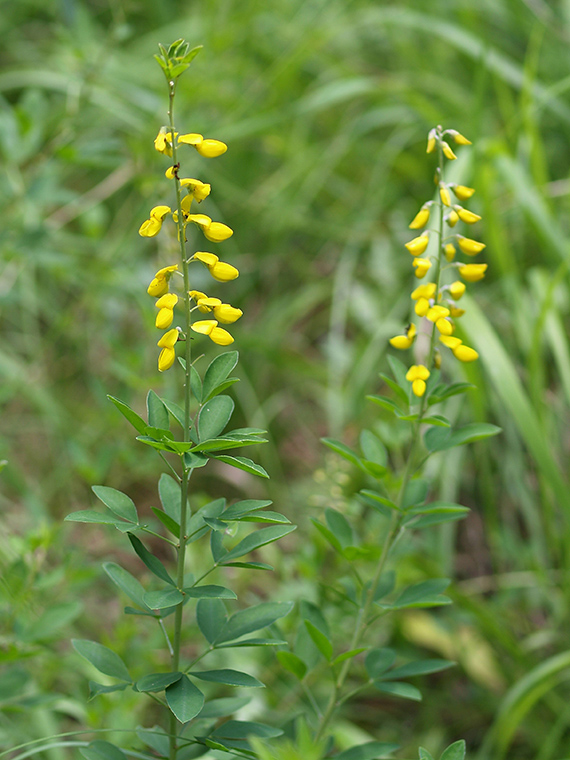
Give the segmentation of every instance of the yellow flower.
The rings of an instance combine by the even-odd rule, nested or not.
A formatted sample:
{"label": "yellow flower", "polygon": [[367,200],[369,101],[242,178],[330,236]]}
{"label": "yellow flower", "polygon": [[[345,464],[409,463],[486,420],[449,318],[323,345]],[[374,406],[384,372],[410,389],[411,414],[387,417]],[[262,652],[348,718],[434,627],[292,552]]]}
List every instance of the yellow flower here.
{"label": "yellow flower", "polygon": [[416,335],[417,331],[416,325],[412,323],[407,329],[405,335],[399,335],[394,337],[389,340],[389,342],[394,348],[403,350],[407,349],[411,346]]}
{"label": "yellow flower", "polygon": [[414,258],[413,262],[413,266],[415,269],[415,276],[419,279],[423,278],[431,267],[432,265],[430,260],[423,258]]}
{"label": "yellow flower", "polygon": [[218,323],[217,320],[203,320],[192,323],[191,328],[192,330],[198,333],[206,335],[215,343],[223,346],[231,344],[234,340],[232,336],[225,329],[217,327]]}
{"label": "yellow flower", "polygon": [[443,141],[441,142],[443,152],[446,158],[453,160],[457,158],[457,157],[447,142]]}
{"label": "yellow flower", "polygon": [[178,167],[176,166],[171,166],[165,171],[165,175],[167,179],[172,179],[176,177],[177,175]]}
{"label": "yellow flower", "polygon": [[449,192],[446,186],[442,183],[440,183],[439,192],[442,203],[446,206],[451,206],[451,197]]}
{"label": "yellow flower", "polygon": [[463,208],[459,206],[454,206],[460,219],[465,223],[469,224],[473,224],[480,220],[481,216],[478,215],[473,212]]}
{"label": "yellow flower", "polygon": [[455,256],[456,250],[455,246],[451,243],[447,243],[449,244],[444,245],[444,253],[446,258],[449,262],[453,261],[453,260]]}
{"label": "yellow flower", "polygon": [[426,318],[434,323],[441,319],[449,316],[450,312],[448,308],[440,305],[433,305],[426,314]]}
{"label": "yellow flower", "polygon": [[179,331],[177,329],[173,329],[165,333],[157,343],[158,347],[162,348],[158,361],[158,368],[160,372],[162,372],[170,368],[173,364],[176,356],[174,346],[178,339],[179,335]]}
{"label": "yellow flower", "polygon": [[173,272],[178,270],[178,265],[173,265],[161,269],[156,273],[147,290],[148,294],[154,297],[159,297],[168,292],[170,278]]}
{"label": "yellow flower", "polygon": [[440,335],[439,339],[442,344],[453,350],[462,344],[462,342],[459,338],[445,335]]}
{"label": "yellow flower", "polygon": [[450,348],[457,359],[465,363],[475,361],[479,355],[474,349],[463,344],[461,340],[457,338],[442,335],[439,340],[445,345]]}
{"label": "yellow flower", "polygon": [[228,304],[221,304],[214,306],[213,312],[216,319],[222,324],[231,324],[238,320],[243,315],[243,311]]}
{"label": "yellow flower", "polygon": [[412,221],[409,225],[409,229],[421,229],[428,223],[430,215],[430,209],[428,204],[425,204],[416,215]]}
{"label": "yellow flower", "polygon": [[178,143],[192,145],[203,157],[211,158],[219,156],[227,151],[227,145],[220,141],[213,139],[204,139],[203,136],[197,133],[190,133],[178,137]]}
{"label": "yellow flower", "polygon": [[429,131],[428,137],[426,153],[432,153],[436,146],[436,129],[434,128]]}
{"label": "yellow flower", "polygon": [[165,205],[159,205],[150,210],[150,218],[144,222],[139,229],[139,235],[146,237],[152,237],[157,235],[161,228],[164,219],[168,214],[172,213],[170,207]]}
{"label": "yellow flower", "polygon": [[198,202],[200,202],[206,198],[211,192],[211,185],[207,183],[204,183],[199,180],[190,178],[180,179],[180,185],[189,189],[189,194]]}
{"label": "yellow flower", "polygon": [[421,256],[427,248],[429,241],[429,233],[425,231],[422,235],[415,238],[405,244],[405,246],[413,257]]}
{"label": "yellow flower", "polygon": [[465,310],[452,305],[450,305],[450,316],[453,318],[458,318],[464,315],[465,314]]}
{"label": "yellow flower", "polygon": [[430,308],[430,300],[435,296],[436,288],[436,284],[432,282],[417,287],[411,294],[411,298],[416,301],[415,307],[414,309],[416,314],[421,317],[425,316]]}
{"label": "yellow flower", "polygon": [[475,193],[475,189],[465,186],[453,184],[451,186],[454,193],[459,200],[464,201],[469,199]]}
{"label": "yellow flower", "polygon": [[449,286],[449,290],[450,294],[454,300],[459,300],[465,292],[466,288],[465,284],[460,281],[455,281]]}
{"label": "yellow flower", "polygon": [[[164,154],[168,156],[172,156],[172,133],[163,127],[157,136],[154,141],[154,146],[157,151]],[[175,137],[178,133],[174,133]]]}
{"label": "yellow flower", "polygon": [[456,144],[463,145],[470,145],[473,143],[457,131],[452,129],[450,129],[445,131],[452,136]]}
{"label": "yellow flower", "polygon": [[191,214],[186,221],[194,223],[199,226],[207,240],[214,242],[221,242],[227,239],[233,235],[233,231],[226,225],[222,223],[212,221],[211,218],[203,214]]}
{"label": "yellow flower", "polygon": [[426,385],[425,381],[429,378],[430,374],[429,370],[423,365],[412,365],[409,369],[406,375],[407,380],[412,383],[412,389],[414,394],[419,397],[423,396],[426,389]]}
{"label": "yellow flower", "polygon": [[239,276],[239,271],[234,267],[227,263],[219,261],[218,257],[214,254],[206,252],[196,252],[192,258],[200,261],[206,265],[209,270],[212,277],[218,281],[223,282],[231,281]]}
{"label": "yellow flower", "polygon": [[451,210],[450,210],[449,214],[446,215],[445,220],[450,227],[454,227],[457,223],[459,220],[459,216],[457,212],[453,209]]}
{"label": "yellow flower", "polygon": [[171,325],[174,315],[174,308],[178,301],[178,295],[167,293],[156,301],[155,305],[159,310],[156,319],[155,324],[158,329],[166,329]]}
{"label": "yellow flower", "polygon": [[461,277],[468,282],[476,282],[484,278],[488,265],[486,264],[467,264],[459,267],[459,272]]}
{"label": "yellow flower", "polygon": [[482,250],[487,246],[483,243],[470,239],[458,234],[456,237],[458,245],[460,249],[464,254],[473,256],[478,254]]}

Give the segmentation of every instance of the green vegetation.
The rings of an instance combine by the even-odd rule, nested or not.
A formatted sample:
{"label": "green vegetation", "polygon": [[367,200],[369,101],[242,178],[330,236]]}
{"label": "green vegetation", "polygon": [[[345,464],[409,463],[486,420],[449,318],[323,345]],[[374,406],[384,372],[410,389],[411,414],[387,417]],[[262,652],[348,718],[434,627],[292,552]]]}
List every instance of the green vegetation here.
{"label": "green vegetation", "polygon": [[[331,436],[353,446],[365,425],[386,436],[388,417],[363,399],[383,389],[377,373],[387,370],[388,338],[400,332],[409,311],[410,275],[407,226],[426,196],[425,135],[434,124],[452,125],[475,142],[450,168],[449,178],[478,188],[469,206],[481,214],[489,274],[466,299],[468,314],[460,335],[481,354],[476,364],[450,366],[456,380],[474,382],[479,391],[450,399],[445,412],[453,420],[501,425],[503,435],[432,461],[430,475],[441,498],[471,507],[468,519],[431,528],[398,547],[400,584],[447,576],[453,605],[403,614],[391,622],[390,645],[409,660],[446,658],[458,666],[417,680],[424,701],[401,701],[368,692],[349,702],[335,726],[338,745],[374,740],[403,746],[394,757],[414,758],[421,744],[436,756],[461,737],[475,760],[567,760],[570,754],[568,629],[570,625],[570,500],[567,469],[570,395],[568,169],[570,162],[567,52],[570,24],[569,4],[504,0],[405,0],[395,3],[354,0],[237,0],[40,3],[30,0],[7,5],[0,16],[0,203],[4,214],[0,239],[0,359],[2,411],[0,458],[10,461],[2,473],[0,560],[0,748],[85,727],[118,729],[104,738],[121,744],[121,732],[152,724],[153,712],[129,692],[99,696],[85,706],[86,682],[95,675],[69,644],[71,638],[110,643],[129,664],[145,659],[160,670],[161,631],[143,633],[135,618],[124,618],[101,561],[132,562],[118,533],[61,522],[65,513],[96,507],[91,485],[99,482],[126,492],[150,517],[161,467],[152,451],[131,443],[128,425],[106,395],[121,398],[142,414],[148,387],[170,398],[173,378],[157,375],[153,315],[145,289],[157,268],[170,263],[169,243],[141,239],[136,230],[167,188],[162,157],[150,149],[164,110],[164,77],[152,57],[157,45],[182,36],[204,48],[177,93],[179,120],[230,144],[223,161],[209,164],[210,208],[236,231],[223,252],[241,264],[231,301],[245,312],[234,331],[240,353],[234,422],[270,430],[270,441],[255,454],[273,479],[261,482],[220,468],[214,492],[212,476],[197,472],[193,486],[198,507],[220,489],[228,500],[270,498],[299,530],[260,553],[276,572],[232,578],[232,587],[247,606],[264,601],[331,602],[322,578],[340,572],[340,560],[310,523],[331,506],[349,515],[365,536],[370,517],[354,494],[370,485],[363,473],[321,446],[320,437]],[[269,687],[246,708],[246,719],[277,725],[302,696],[270,651],[240,649],[237,656]],[[291,638],[301,618],[297,611],[279,623],[282,634]],[[54,739],[48,760],[70,757]],[[396,438],[392,456],[404,460]]]}

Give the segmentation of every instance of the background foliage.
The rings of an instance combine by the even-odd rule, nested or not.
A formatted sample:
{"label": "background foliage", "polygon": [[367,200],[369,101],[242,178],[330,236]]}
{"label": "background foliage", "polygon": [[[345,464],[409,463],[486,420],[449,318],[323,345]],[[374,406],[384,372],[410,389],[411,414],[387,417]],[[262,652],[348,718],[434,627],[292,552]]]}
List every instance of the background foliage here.
{"label": "background foliage", "polygon": [[[354,493],[363,482],[318,443],[328,433],[351,443],[370,412],[362,396],[378,389],[378,371],[386,368],[386,339],[400,331],[409,310],[408,223],[430,192],[432,167],[425,155],[425,135],[436,122],[456,128],[475,142],[453,166],[462,183],[478,188],[470,208],[482,214],[490,275],[472,290],[464,330],[482,358],[476,365],[445,368],[476,383],[480,390],[448,406],[449,415],[501,424],[503,436],[439,461],[432,472],[443,495],[473,508],[465,523],[435,528],[401,550],[400,573],[412,580],[427,573],[454,577],[452,608],[402,616],[390,636],[404,650],[455,659],[459,667],[422,681],[424,702],[415,704],[368,698],[347,714],[342,730],[404,740],[404,756],[420,743],[435,749],[464,736],[474,758],[570,758],[570,722],[568,672],[570,501],[567,478],[570,369],[568,262],[570,80],[566,52],[570,36],[570,2],[534,0],[404,0],[372,3],[361,0],[216,0],[204,3],[27,0],[3,5],[0,17],[0,202],[3,210],[0,243],[0,394],[2,402],[0,457],[10,461],[2,475],[0,743],[6,745],[82,725],[134,727],[143,717],[113,694],[84,705],[86,667],[68,647],[71,635],[122,642],[128,657],[152,656],[153,643],[124,618],[100,569],[100,560],[119,551],[103,532],[60,525],[62,514],[92,505],[91,483],[105,483],[128,492],[145,513],[156,500],[157,465],[151,452],[130,443],[129,430],[105,395],[114,394],[142,410],[147,388],[173,382],[157,375],[152,303],[144,291],[157,266],[169,263],[168,239],[146,242],[136,233],[150,206],[166,198],[169,187],[151,141],[166,117],[163,76],[152,57],[158,43],[182,37],[205,48],[180,86],[178,118],[184,129],[218,137],[231,146],[223,162],[208,164],[212,212],[237,231],[224,249],[241,270],[231,301],[246,312],[236,333],[241,379],[234,393],[243,421],[271,430],[271,443],[258,456],[273,478],[267,487],[219,469],[226,497],[269,496],[301,530],[264,555],[277,567],[269,586],[252,577],[243,593],[254,599],[320,599],[318,580],[334,560],[311,530],[309,519],[331,505],[358,515]],[[258,664],[271,688],[249,711],[273,712],[276,721],[292,703],[291,685],[270,656]],[[199,504],[214,484],[197,478]]]}

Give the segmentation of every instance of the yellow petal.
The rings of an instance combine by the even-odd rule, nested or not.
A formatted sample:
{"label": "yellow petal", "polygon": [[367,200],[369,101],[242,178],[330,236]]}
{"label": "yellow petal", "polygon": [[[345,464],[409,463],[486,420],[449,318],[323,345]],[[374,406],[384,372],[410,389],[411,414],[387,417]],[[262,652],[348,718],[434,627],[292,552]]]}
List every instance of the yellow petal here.
{"label": "yellow petal", "polygon": [[206,335],[210,335],[212,331],[218,324],[216,320],[202,320],[194,322],[191,326],[191,329],[196,332],[202,334]]}
{"label": "yellow petal", "polygon": [[468,282],[476,282],[484,278],[486,270],[488,266],[487,264],[467,264],[459,267],[459,272],[461,277]]}
{"label": "yellow petal", "polygon": [[191,290],[190,292],[189,290],[189,295],[196,303],[202,298],[207,298],[206,294],[200,291],[195,290]]}
{"label": "yellow petal", "polygon": [[479,357],[478,353],[473,349],[465,345],[461,345],[453,350],[454,356],[461,361],[466,363],[474,361]]}
{"label": "yellow petal", "polygon": [[234,342],[234,339],[229,332],[224,329],[219,327],[215,327],[209,335],[210,339],[215,343],[219,345],[225,346],[230,344]]}
{"label": "yellow petal", "polygon": [[413,341],[406,336],[402,335],[393,337],[388,341],[394,348],[402,350],[408,349],[412,345]]}
{"label": "yellow petal", "polygon": [[165,172],[165,174],[166,178],[171,179],[175,178],[177,169],[175,166],[170,166]]}
{"label": "yellow petal", "polygon": [[427,259],[421,258],[415,258],[413,261],[413,266],[415,269],[415,276],[420,279],[424,277],[431,267],[432,266],[431,262]]}
{"label": "yellow petal", "polygon": [[436,143],[436,132],[435,128],[429,131],[428,137],[426,153],[431,153],[435,149]]}
{"label": "yellow petal", "polygon": [[203,230],[208,228],[212,224],[212,220],[209,216],[202,214],[193,214],[188,217],[188,221],[197,224]]}
{"label": "yellow petal", "polygon": [[452,350],[454,350],[463,343],[459,338],[442,334],[439,338],[440,342]]}
{"label": "yellow petal", "polygon": [[459,221],[459,217],[458,213],[454,210],[452,209],[446,217],[445,220],[450,227],[454,227],[457,223]]}
{"label": "yellow petal", "polygon": [[457,157],[447,142],[443,141],[442,142],[442,149],[444,154],[447,159],[453,160],[457,158]]}
{"label": "yellow petal", "polygon": [[429,207],[424,206],[420,210],[416,215],[412,221],[409,226],[410,229],[420,229],[424,227],[429,221],[430,211]]}
{"label": "yellow petal", "polygon": [[173,310],[168,308],[161,308],[158,313],[156,318],[155,325],[158,329],[165,329],[169,327],[172,323],[174,315]]}
{"label": "yellow petal", "polygon": [[217,222],[213,222],[206,228],[202,228],[203,233],[206,238],[207,239],[212,242],[221,242],[227,239],[233,235],[233,230],[223,223]]}
{"label": "yellow petal", "polygon": [[162,222],[167,215],[171,213],[171,208],[166,205],[159,205],[152,208],[150,212],[150,218],[158,220]]}
{"label": "yellow petal", "polygon": [[455,130],[449,130],[449,133],[452,134],[453,138],[456,143],[460,145],[471,145],[472,142]]}
{"label": "yellow petal", "polygon": [[416,300],[420,298],[428,299],[432,298],[435,294],[436,290],[436,284],[432,282],[420,285],[412,292],[411,297],[412,299]]}
{"label": "yellow petal", "polygon": [[221,304],[214,306],[214,315],[220,324],[231,324],[238,320],[243,315],[243,311],[241,309],[235,308],[228,304]]}
{"label": "yellow petal", "polygon": [[165,348],[172,348],[178,340],[179,332],[175,327],[164,334],[157,343],[158,347]]}
{"label": "yellow petal", "polygon": [[179,300],[177,295],[168,293],[161,297],[156,301],[155,306],[160,309],[165,308],[172,310]]}
{"label": "yellow petal", "polygon": [[162,223],[161,221],[153,218],[144,222],[139,229],[139,235],[145,237],[152,237],[156,236],[161,229]]}
{"label": "yellow petal", "polygon": [[429,233],[425,233],[420,236],[413,239],[404,245],[412,255],[416,257],[420,256],[424,253],[427,248],[429,241]]}
{"label": "yellow petal", "polygon": [[449,287],[449,291],[453,299],[459,300],[465,292],[466,288],[465,284],[460,281],[454,281]]}
{"label": "yellow petal", "polygon": [[462,208],[458,208],[457,213],[460,219],[465,223],[469,224],[473,224],[480,220],[482,217],[466,209]]}
{"label": "yellow petal", "polygon": [[440,196],[442,203],[446,206],[451,206],[451,199],[449,191],[445,185],[441,184],[439,192],[440,192]]}
{"label": "yellow petal", "polygon": [[457,242],[460,249],[464,254],[473,256],[478,254],[482,250],[487,246],[485,244],[475,240],[467,238],[461,235],[456,235]]}
{"label": "yellow petal", "polygon": [[425,298],[419,298],[416,302],[415,308],[414,309],[416,314],[421,317],[425,316],[429,310],[430,305],[429,301]]}
{"label": "yellow petal", "polygon": [[453,331],[453,325],[447,318],[441,318],[436,321],[436,327],[440,333],[447,336],[452,335]]}
{"label": "yellow petal", "polygon": [[207,252],[197,252],[191,257],[202,262],[209,268],[213,267],[220,259],[214,254]]}
{"label": "yellow petal", "polygon": [[466,186],[458,185],[453,185],[452,188],[454,193],[458,199],[463,201],[469,199],[475,193],[475,189]]}
{"label": "yellow petal", "polygon": [[173,364],[175,360],[176,354],[174,348],[170,347],[164,347],[159,355],[158,364],[158,368],[159,372],[167,371]]}
{"label": "yellow petal", "polygon": [[426,388],[426,382],[420,379],[417,379],[412,382],[412,389],[414,394],[418,397],[422,397],[424,395]]}
{"label": "yellow petal", "polygon": [[450,315],[449,309],[440,305],[433,305],[429,310],[426,315],[427,319],[435,323],[440,319],[446,317]]}
{"label": "yellow petal", "polygon": [[214,279],[220,282],[225,282],[233,280],[239,276],[239,272],[236,268],[229,264],[224,262],[219,262],[210,268],[210,273]]}
{"label": "yellow petal", "polygon": [[168,280],[163,276],[153,278],[146,292],[153,297],[159,297],[163,295],[168,292]]}
{"label": "yellow petal", "polygon": [[196,133],[187,133],[189,134],[180,135],[178,138],[178,144],[185,144],[192,145],[196,146],[201,144],[203,140],[203,135]]}
{"label": "yellow petal", "polygon": [[204,139],[201,143],[195,146],[197,151],[204,157],[213,158],[221,155],[227,151],[227,145],[220,141],[213,139]]}
{"label": "yellow petal", "polygon": [[446,258],[450,263],[454,259],[456,252],[455,246],[451,243],[449,243],[444,246],[444,253]]}

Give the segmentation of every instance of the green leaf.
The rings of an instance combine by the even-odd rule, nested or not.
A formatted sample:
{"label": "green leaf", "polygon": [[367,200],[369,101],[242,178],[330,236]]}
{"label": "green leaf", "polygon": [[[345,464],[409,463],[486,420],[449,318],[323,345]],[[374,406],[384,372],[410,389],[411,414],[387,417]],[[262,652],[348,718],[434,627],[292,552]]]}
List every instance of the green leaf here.
{"label": "green leaf", "polygon": [[352,528],[342,513],[330,508],[325,509],[325,518],[328,526],[343,548],[347,546],[352,546],[354,540]]}
{"label": "green leaf", "polygon": [[341,442],[331,438],[322,438],[321,442],[330,449],[341,456],[348,461],[360,468],[362,467],[360,457],[347,446]]}
{"label": "green leaf", "polygon": [[419,760],[434,760],[433,756],[424,748],[420,747],[419,750]]}
{"label": "green leaf", "polygon": [[387,452],[386,448],[379,438],[372,431],[364,429],[360,435],[360,446],[365,459],[380,465],[386,469],[387,464]]}
{"label": "green leaf", "polygon": [[178,538],[180,533],[180,527],[178,523],[174,520],[165,512],[160,509],[155,507],[151,507],[152,511],[160,522],[165,526],[168,531]]}
{"label": "green leaf", "polygon": [[228,455],[216,455],[214,458],[239,469],[254,475],[265,478],[269,478],[268,474],[262,466],[252,461],[251,459],[243,457],[236,457]]}
{"label": "green leaf", "polygon": [[403,682],[379,681],[374,681],[375,688],[381,692],[407,699],[418,701],[422,700],[421,692],[415,687],[410,684]]}
{"label": "green leaf", "polygon": [[398,404],[391,399],[381,395],[371,394],[364,397],[369,401],[394,414],[395,416],[400,417],[403,413]]}
{"label": "green leaf", "polygon": [[232,590],[219,585],[202,585],[188,588],[184,588],[184,592],[188,597],[201,599],[202,598],[235,599],[237,599],[237,595]]}
{"label": "green leaf", "polygon": [[423,515],[457,513],[463,515],[470,511],[469,508],[453,503],[441,501],[430,502],[430,503],[415,507],[412,509],[408,510],[407,515]]}
{"label": "green leaf", "polygon": [[246,697],[234,698],[223,698],[211,700],[205,704],[200,714],[200,718],[214,718],[225,717],[235,713],[250,702],[252,698]]}
{"label": "green leaf", "polygon": [[215,531],[213,531],[210,536],[210,547],[214,563],[219,564],[222,560],[228,553],[228,552],[223,545],[223,539],[222,534]]}
{"label": "green leaf", "polygon": [[311,638],[321,653],[329,663],[332,658],[333,649],[332,644],[326,635],[319,630],[315,625],[308,620],[304,620],[304,623]]}
{"label": "green leaf", "polygon": [[247,639],[216,645],[216,649],[229,648],[244,648],[249,647],[272,646],[286,646],[287,642],[280,639],[272,639],[253,637]]}
{"label": "green leaf", "polygon": [[406,380],[406,375],[409,368],[393,355],[388,355],[388,362],[397,383],[404,393],[405,393],[409,403],[409,401],[411,390],[411,383]]}
{"label": "green leaf", "polygon": [[266,442],[268,440],[257,436],[248,438],[231,438],[226,436],[222,436],[217,438],[207,440],[200,443],[192,449],[193,453],[201,451],[222,451]]}
{"label": "green leaf", "polygon": [[452,396],[466,392],[468,390],[476,388],[474,384],[466,382],[457,382],[459,383],[454,383],[448,386],[442,385],[434,388],[427,400],[429,406],[440,402]]}
{"label": "green leaf", "polygon": [[407,406],[409,403],[409,393],[398,385],[398,383],[393,380],[389,376],[379,372],[379,375],[386,383],[398,396]]}
{"label": "green leaf", "polygon": [[233,377],[234,378],[229,378],[215,387],[209,394],[208,397],[203,399],[204,402],[208,401],[215,396],[221,394],[229,388],[236,383],[240,381],[239,378]]}
{"label": "green leaf", "polygon": [[99,499],[115,514],[119,517],[132,523],[138,524],[138,516],[136,508],[132,500],[125,494],[113,488],[102,486],[92,486],[92,490]]}
{"label": "green leaf", "polygon": [[94,740],[85,747],[80,747],[79,749],[81,754],[88,760],[127,760],[126,756],[122,750],[109,742],[104,740]]}
{"label": "green leaf", "polygon": [[325,526],[321,523],[315,518],[311,518],[311,521],[315,526],[318,530],[331,545],[333,548],[339,552],[342,552],[342,547],[339,541],[333,533]]}
{"label": "green leaf", "polygon": [[334,756],[334,760],[376,760],[376,758],[382,758],[398,749],[398,745],[396,744],[372,741],[364,743],[343,751]]}
{"label": "green leaf", "polygon": [[184,430],[185,422],[185,416],[184,409],[174,402],[164,399],[160,399],[168,411],[180,425]]}
{"label": "green leaf", "polygon": [[447,597],[443,596],[442,592],[449,586],[450,582],[448,579],[431,579],[407,587],[397,599],[391,607],[395,609],[412,608],[420,608],[437,606],[450,604],[451,600]]}
{"label": "green leaf", "polygon": [[369,677],[373,680],[378,678],[392,666],[396,658],[396,654],[392,649],[386,648],[382,648],[380,649],[374,649],[369,652],[365,660],[365,667]]}
{"label": "green leaf", "polygon": [[106,396],[117,408],[122,414],[140,434],[144,433],[147,427],[147,423],[126,404],[118,399],[110,395]]}
{"label": "green leaf", "polygon": [[362,460],[362,465],[365,470],[373,477],[377,479],[382,479],[388,474],[389,470],[385,467],[374,462],[367,460]]}
{"label": "green leaf", "polygon": [[184,467],[187,469],[195,469],[203,467],[209,462],[207,455],[200,453],[195,454],[191,452],[186,452],[183,457],[184,461]]}
{"label": "green leaf", "polygon": [[[293,609],[293,602],[264,602],[238,611],[231,616],[220,632],[220,635],[215,639],[216,643],[220,643],[237,639],[245,635],[269,626],[285,616]],[[198,602],[200,606],[204,602]]]}
{"label": "green leaf", "polygon": [[[269,510],[255,512],[249,513],[242,518],[238,518],[240,522],[252,522],[265,523],[290,524],[290,520],[283,515]],[[222,515],[221,519],[225,521],[225,516]]]}
{"label": "green leaf", "polygon": [[[369,504],[386,516],[390,516],[390,510],[400,511],[394,502],[378,493],[378,492],[367,489],[363,489],[359,493],[366,501]],[[386,509],[380,509],[379,505],[388,508]]]}
{"label": "green leaf", "polygon": [[128,535],[129,539],[134,550],[139,557],[150,571],[162,580],[173,586],[176,585],[174,581],[169,575],[161,561],[149,552],[137,536],[129,532]]}
{"label": "green leaf", "polygon": [[301,658],[292,652],[282,650],[276,653],[277,658],[283,668],[284,668],[293,674],[298,680],[302,680],[306,674],[308,668]]}
{"label": "green leaf", "polygon": [[171,586],[163,590],[147,592],[144,596],[144,600],[150,609],[155,610],[165,609],[179,604],[184,601],[184,596],[178,589]]}
{"label": "green leaf", "polygon": [[190,675],[195,678],[205,681],[225,684],[234,686],[263,688],[264,684],[255,677],[243,672],[231,669],[218,669],[198,672],[193,670]]}
{"label": "green leaf", "polygon": [[366,647],[360,647],[362,648],[353,649],[343,653],[339,655],[332,661],[332,665],[338,665],[346,660],[351,659],[361,653],[366,651]]}
{"label": "green leaf", "polygon": [[147,402],[148,424],[153,427],[168,430],[169,428],[169,416],[166,408],[162,401],[154,391],[149,390],[147,397]]}
{"label": "green leaf", "polygon": [[71,521],[84,523],[103,524],[117,526],[122,526],[126,524],[121,520],[109,513],[101,513],[94,510],[81,510],[68,514],[64,519],[64,521]]}
{"label": "green leaf", "polygon": [[236,366],[238,362],[239,356],[238,351],[230,351],[215,357],[208,367],[204,375],[203,392],[203,397],[204,401],[208,401],[210,396],[219,384],[225,381],[226,379]]}
{"label": "green leaf", "polygon": [[396,579],[394,571],[390,570],[381,574],[374,598],[376,602],[392,592],[395,586]]}
{"label": "green leaf", "polygon": [[198,415],[197,425],[197,429],[200,442],[215,438],[224,430],[230,419],[234,409],[235,404],[229,396],[221,395],[213,398],[202,407]]}
{"label": "green leaf", "polygon": [[464,740],[460,740],[449,746],[441,755],[440,760],[464,760],[466,752],[466,744]]}
{"label": "green leaf", "polygon": [[428,451],[433,452],[441,451],[494,436],[501,432],[501,428],[491,424],[483,423],[471,423],[461,428],[454,430],[446,428],[431,428],[424,434],[424,442]]}
{"label": "green leaf", "polygon": [[151,612],[144,600],[145,589],[136,578],[118,564],[110,562],[103,563],[103,569],[114,583],[136,604],[146,611]]}
{"label": "green leaf", "polygon": [[402,504],[402,509],[406,510],[424,502],[427,497],[429,486],[428,481],[420,478],[416,478],[408,483],[405,489]]}
{"label": "green leaf", "polygon": [[125,683],[117,685],[109,686],[97,683],[98,682],[90,681],[88,683],[89,688],[89,692],[88,701],[90,701],[97,696],[118,691],[122,691],[127,688],[127,684]]}
{"label": "green leaf", "polygon": [[218,639],[225,628],[228,620],[225,606],[221,600],[217,599],[200,599],[197,604],[196,611],[196,618],[199,629],[210,644],[214,644]]}
{"label": "green leaf", "polygon": [[221,516],[221,519],[238,519],[251,512],[259,510],[270,505],[274,502],[267,500],[242,500],[231,505],[225,510]]}
{"label": "green leaf", "polygon": [[450,421],[445,417],[441,415],[431,415],[433,416],[425,417],[421,420],[425,424],[430,424],[438,426],[443,427],[449,428],[451,425]]}
{"label": "green leaf", "polygon": [[158,486],[159,496],[165,513],[178,524],[180,523],[181,497],[181,489],[179,483],[175,480],[169,474],[163,473],[160,478]]}
{"label": "green leaf", "polygon": [[224,564],[228,567],[237,567],[245,569],[260,570],[264,570],[273,571],[274,569],[272,566],[266,563],[258,562],[230,562]]}
{"label": "green leaf", "polygon": [[283,730],[257,722],[230,720],[219,726],[212,732],[211,736],[235,739],[246,739],[250,736],[256,736],[264,738],[274,738],[283,735]]}
{"label": "green leaf", "polygon": [[93,665],[100,672],[131,684],[132,680],[126,667],[120,656],[108,648],[96,642],[89,640],[77,639],[73,639],[72,644],[76,651]]}
{"label": "green leaf", "polygon": [[180,672],[171,672],[169,673],[154,673],[145,676],[136,682],[136,689],[140,692],[151,692],[153,693],[162,691],[172,684],[180,680],[183,674]]}
{"label": "green leaf", "polygon": [[186,675],[182,675],[180,679],[166,688],[165,693],[166,701],[170,709],[177,719],[182,723],[186,723],[200,713],[204,704],[204,696],[200,690],[192,683]]}
{"label": "green leaf", "polygon": [[269,527],[260,529],[250,534],[243,539],[232,549],[227,553],[223,559],[223,564],[243,556],[261,547],[278,540],[296,529],[296,526],[290,525],[274,525]]}
{"label": "green leaf", "polygon": [[412,662],[396,668],[390,671],[389,675],[390,679],[395,679],[406,678],[419,675],[424,675],[442,671],[454,666],[455,662],[439,659],[428,659]]}

